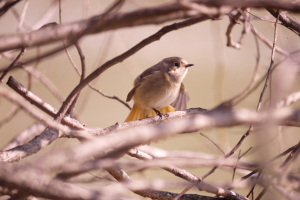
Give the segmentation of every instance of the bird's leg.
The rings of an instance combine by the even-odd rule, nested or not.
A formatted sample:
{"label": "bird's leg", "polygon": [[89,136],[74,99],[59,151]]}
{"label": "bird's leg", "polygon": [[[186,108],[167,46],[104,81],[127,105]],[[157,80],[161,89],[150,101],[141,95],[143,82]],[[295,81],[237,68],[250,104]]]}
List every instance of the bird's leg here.
{"label": "bird's leg", "polygon": [[158,116],[159,116],[162,120],[164,116],[166,119],[168,119],[168,116],[167,115],[162,113],[156,109],[154,108],[152,108]]}

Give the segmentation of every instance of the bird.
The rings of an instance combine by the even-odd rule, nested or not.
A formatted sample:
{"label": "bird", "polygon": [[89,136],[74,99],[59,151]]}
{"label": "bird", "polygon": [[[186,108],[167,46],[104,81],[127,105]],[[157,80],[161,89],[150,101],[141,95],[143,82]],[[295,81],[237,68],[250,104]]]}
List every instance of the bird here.
{"label": "bird", "polygon": [[179,57],[168,57],[151,67],[147,69],[138,76],[134,81],[134,86],[128,94],[126,100],[128,102],[133,99],[134,103],[132,108],[128,116],[124,122],[127,122],[154,116],[159,115],[160,117],[168,112],[172,112],[178,110],[186,109],[186,105],[189,98],[187,91],[184,86],[182,82],[186,75],[189,67],[193,66],[193,64],[190,64],[185,60]]}

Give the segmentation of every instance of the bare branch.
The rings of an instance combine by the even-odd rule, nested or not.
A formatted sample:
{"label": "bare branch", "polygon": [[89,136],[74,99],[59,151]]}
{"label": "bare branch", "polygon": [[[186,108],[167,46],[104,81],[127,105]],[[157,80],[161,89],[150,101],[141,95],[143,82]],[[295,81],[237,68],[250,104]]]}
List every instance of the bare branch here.
{"label": "bare branch", "polygon": [[[275,51],[276,47],[277,33],[277,27],[279,15],[276,20],[275,26],[274,37],[273,46],[271,54],[271,60],[269,68],[267,74],[266,81],[265,79],[265,84],[261,93],[259,100],[258,107],[257,105],[257,110],[259,110],[261,105],[262,99],[265,91],[269,83],[269,81],[271,74],[271,70],[273,66],[274,62]],[[270,101],[270,105],[271,107],[271,103]]]}
{"label": "bare branch", "polygon": [[274,17],[279,19],[279,21],[281,21],[284,26],[291,30],[295,32],[299,35],[300,33],[300,24],[299,24],[288,17],[283,13],[281,13],[278,11],[271,9],[267,9],[267,11],[271,13]]}
{"label": "bare branch", "polygon": [[211,139],[207,136],[201,133],[199,134],[206,138],[211,142],[213,143],[213,145],[217,147],[224,156],[225,156],[225,154],[223,150]]}
{"label": "bare branch", "polygon": [[[161,23],[172,20],[185,18],[190,17],[198,13],[191,13],[185,8],[176,4],[170,4],[165,6],[161,7],[141,9],[140,10],[122,14],[118,13],[109,15],[102,19],[102,15],[96,16],[89,19],[76,22],[68,24],[49,27],[39,30],[28,33],[22,34],[16,34],[8,36],[2,36],[0,39],[0,52],[13,49],[27,47],[38,46],[55,42],[56,41],[60,41],[66,39],[76,38],[82,34],[94,34],[100,32],[111,30],[124,27],[143,25],[148,24]],[[219,14],[219,11],[215,10],[215,14]]]}
{"label": "bare branch", "polygon": [[63,96],[59,90],[57,88],[51,81],[49,78],[39,71],[35,69],[32,67],[21,67],[21,69],[22,69],[33,75],[35,77],[48,88],[51,93],[61,102],[63,102],[65,98]]}
{"label": "bare branch", "polygon": [[40,111],[31,106],[29,102],[25,101],[26,100],[22,98],[13,94],[2,87],[0,87],[0,95],[6,98],[12,102],[15,103],[20,106],[30,115],[38,120],[42,123],[45,124],[50,127],[56,129],[61,130],[64,132],[70,132],[70,129],[65,126],[61,125],[61,124],[54,121],[50,119],[45,117]]}
{"label": "bare branch", "polygon": [[290,94],[284,98],[276,104],[276,107],[279,108],[286,106],[288,106],[300,100],[300,92],[298,91],[299,92],[295,92]]}
{"label": "bare branch", "polygon": [[17,137],[13,138],[3,149],[4,150],[8,150],[20,145],[21,145],[27,142],[34,136],[38,133],[42,132],[46,127],[44,125],[37,123],[36,123],[32,125],[31,126],[20,133],[19,133]]}
{"label": "bare branch", "polygon": [[8,66],[6,70],[4,70],[0,78],[0,82],[2,83],[4,78],[6,75],[15,65],[24,54],[26,49],[24,48],[22,48],[19,54],[12,63]]}
{"label": "bare branch", "polygon": [[[19,94],[31,103],[49,115],[53,117],[57,114],[57,110],[52,107],[52,106],[45,102],[41,99],[31,92],[17,81],[12,77],[10,77],[7,83],[7,85],[11,87],[13,89]],[[62,122],[70,127],[80,129],[85,129],[84,125],[73,119],[67,116],[65,116],[62,121]]]}
{"label": "bare branch", "polygon": [[0,17],[4,14],[13,6],[19,2],[21,1],[19,0],[10,0],[6,2],[0,9]]}
{"label": "bare branch", "polygon": [[17,29],[17,32],[19,32],[21,28],[23,25],[23,24],[25,17],[28,7],[29,3],[29,0],[25,0],[25,1],[22,11],[19,22]]}
{"label": "bare branch", "polygon": [[128,108],[130,110],[131,110],[131,106],[127,103],[118,97],[116,96],[112,96],[105,94],[101,91],[93,86],[94,85],[88,84],[89,87],[95,91],[101,94],[101,95],[110,99],[114,99],[118,101]]}
{"label": "bare branch", "polygon": [[70,184],[65,182],[63,182],[57,179],[53,179],[51,176],[40,171],[31,166],[4,165],[2,164],[0,167],[0,180],[2,184],[7,186],[15,188],[22,192],[33,194],[36,196],[40,196],[45,198],[64,199],[95,199],[99,198],[100,194],[99,192],[85,189],[74,184]]}
{"label": "bare branch", "polygon": [[[232,47],[238,49],[240,49],[240,45],[239,43],[235,43],[232,38],[232,31],[234,26],[238,23],[239,19],[240,18],[242,14],[239,12],[237,12],[236,15],[232,16],[230,13],[229,16],[230,22],[227,28],[226,34],[227,38],[227,46]],[[243,11],[247,8],[245,8],[241,11]]]}
{"label": "bare branch", "polygon": [[6,118],[3,118],[0,122],[0,128],[5,124],[9,122],[17,113],[21,110],[20,107],[13,105],[10,111],[5,117]]}
{"label": "bare branch", "polygon": [[[260,40],[265,43],[268,47],[273,48],[273,44],[266,38],[260,33],[259,34],[258,30],[253,27],[255,33]],[[287,56],[289,53],[279,47],[276,47],[275,51],[276,51],[281,54]]]}
{"label": "bare branch", "polygon": [[[86,75],[86,70],[85,57],[81,48],[79,44],[78,43],[77,41],[75,44],[75,45],[79,55],[81,63],[81,75],[79,84],[80,83],[84,80],[84,79]],[[79,92],[73,101],[68,110],[66,114],[67,115],[68,115],[72,114],[75,107],[75,105],[79,97],[80,93],[81,92]],[[64,44],[66,47],[65,43]]]}

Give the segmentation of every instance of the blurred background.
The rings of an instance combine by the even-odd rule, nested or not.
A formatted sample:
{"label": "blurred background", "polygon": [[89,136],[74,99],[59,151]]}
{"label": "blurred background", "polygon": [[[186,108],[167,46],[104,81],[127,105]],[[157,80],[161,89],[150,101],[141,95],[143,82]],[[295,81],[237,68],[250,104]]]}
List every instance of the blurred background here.
{"label": "blurred background", "polygon": [[[253,75],[257,54],[254,36],[250,31],[240,49],[231,48],[226,46],[226,30],[229,23],[229,16],[223,16],[219,19],[210,20],[182,29],[168,33],[159,40],[145,47],[129,58],[107,70],[91,84],[107,95],[114,95],[125,101],[128,92],[132,89],[133,81],[141,72],[167,57],[178,56],[195,65],[190,68],[184,82],[185,86],[189,93],[190,97],[188,108],[200,107],[210,109],[239,93],[248,85]],[[85,36],[79,42],[85,56],[87,71],[87,75],[107,61],[124,52],[145,38],[153,34],[165,25],[173,23],[169,22],[158,25],[150,25],[119,29],[98,34]],[[129,113],[129,109],[117,101],[106,98],[86,87],[82,92],[75,108],[78,118],[89,127],[104,128],[124,121]],[[297,143],[300,138],[297,128],[283,127],[280,147],[277,137],[277,128],[267,131],[261,127],[255,127],[252,135],[247,138],[241,147],[242,153],[264,141],[266,145],[254,151],[250,151],[244,158],[253,161],[260,161],[275,155]],[[79,82],[79,77],[73,67],[64,51],[29,66],[37,65],[37,69],[51,80],[65,98]],[[18,31],[23,32],[30,31],[30,27],[36,29],[49,22],[59,22],[58,1],[44,0],[30,0],[28,6],[23,27]],[[214,155],[222,155],[220,151],[210,142],[198,133],[178,135],[156,143],[152,143],[151,146],[167,150],[184,150],[207,153]],[[62,23],[64,24],[87,18],[101,13],[114,1],[96,0],[62,0]],[[290,93],[299,90],[298,66],[290,61],[278,67],[272,76],[271,83],[271,97],[274,101],[280,99]],[[234,128],[204,130],[200,132],[208,136],[218,144],[227,153],[237,142],[250,126],[239,126]],[[4,146],[20,132],[31,125],[35,120],[21,110],[12,120],[0,127],[0,149]],[[0,18],[0,35],[16,33],[19,22],[16,13],[21,13],[26,1],[22,1],[14,7],[14,12],[10,11]],[[289,53],[299,48],[299,38],[286,28],[279,24],[277,45]],[[41,82],[34,78],[31,91],[58,110],[61,104]],[[174,1],[151,0],[127,0],[119,12],[127,12],[146,7],[155,6]],[[260,62],[259,74],[261,78],[266,73],[270,63],[271,49],[259,40]],[[257,30],[272,42],[274,35],[274,23],[254,19],[253,24]],[[248,97],[235,107],[255,110],[263,84]],[[136,174],[136,177],[178,179],[173,175],[158,169],[154,169],[142,174]],[[231,170],[218,169],[215,173],[208,177],[206,181],[215,181],[220,180],[225,182],[231,180],[232,174]],[[41,152],[49,151],[54,148],[63,148],[79,143],[73,139],[59,139]],[[22,60],[36,56],[38,51],[45,52],[62,43],[62,42],[38,48],[29,48]],[[28,83],[28,74],[23,70],[19,69],[9,73],[26,87]],[[2,97],[0,103],[0,121],[12,110],[12,104]],[[235,42],[239,39],[243,26],[241,22],[235,26],[232,33]],[[80,69],[80,60],[76,49],[73,45],[69,50],[76,65]],[[195,168],[187,170],[201,178],[210,168]],[[263,100],[262,110],[269,107],[270,90],[268,87]],[[2,55],[0,59],[0,69],[7,67],[12,62]],[[264,10],[253,10],[249,11],[262,18],[271,15]],[[284,57],[276,52],[275,61],[280,61]],[[9,88],[5,85],[8,75],[1,86]],[[16,57],[18,51],[9,52]],[[35,155],[21,161],[33,159]],[[192,189],[191,193],[201,193]],[[275,18],[268,18],[274,22]],[[246,190],[241,193],[246,194]]]}

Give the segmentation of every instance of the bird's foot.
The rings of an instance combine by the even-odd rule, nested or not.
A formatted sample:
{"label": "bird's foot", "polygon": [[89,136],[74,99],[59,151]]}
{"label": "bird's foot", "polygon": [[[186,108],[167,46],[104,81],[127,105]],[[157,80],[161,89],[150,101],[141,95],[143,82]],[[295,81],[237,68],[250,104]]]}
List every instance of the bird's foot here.
{"label": "bird's foot", "polygon": [[168,119],[168,115],[165,114],[153,108],[152,108],[155,112],[160,118],[161,119],[166,118],[164,119]]}

